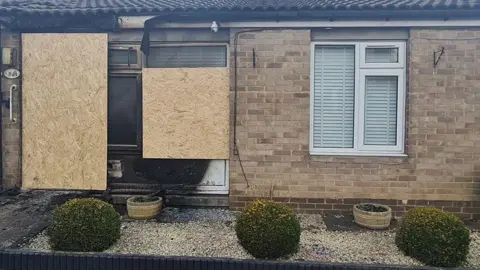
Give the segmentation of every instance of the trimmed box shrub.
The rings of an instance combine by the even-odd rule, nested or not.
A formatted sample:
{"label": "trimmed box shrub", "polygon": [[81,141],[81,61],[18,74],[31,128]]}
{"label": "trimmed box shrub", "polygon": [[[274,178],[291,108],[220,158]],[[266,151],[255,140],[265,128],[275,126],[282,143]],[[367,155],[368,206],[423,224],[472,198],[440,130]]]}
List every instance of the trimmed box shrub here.
{"label": "trimmed box shrub", "polygon": [[458,266],[465,260],[469,250],[470,238],[470,234],[469,230],[458,217],[450,213],[444,212],[436,208],[426,207],[421,208],[415,208],[411,210],[401,219],[396,234],[395,242],[397,247],[407,255],[416,259],[428,265],[440,267],[454,267]]}
{"label": "trimmed box shrub", "polygon": [[299,244],[301,231],[299,220],[292,210],[283,204],[268,200],[257,200],[245,209],[239,216],[235,227],[236,233],[240,243],[246,251],[256,258],[265,259],[275,259],[287,256],[297,252]]}
{"label": "trimmed box shrub", "polygon": [[108,248],[118,240],[120,236],[120,227],[121,225],[120,216],[111,205],[98,199],[84,198],[82,199],[74,199],[56,208],[54,211],[48,227],[47,232],[52,249],[62,251],[93,252],[97,252],[102,251]]}

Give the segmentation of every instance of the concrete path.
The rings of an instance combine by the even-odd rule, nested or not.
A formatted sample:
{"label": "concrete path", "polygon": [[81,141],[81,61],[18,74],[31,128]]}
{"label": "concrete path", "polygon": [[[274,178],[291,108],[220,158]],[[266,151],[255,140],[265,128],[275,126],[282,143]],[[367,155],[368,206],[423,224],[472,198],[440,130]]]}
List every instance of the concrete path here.
{"label": "concrete path", "polygon": [[18,195],[14,196],[0,196],[0,249],[5,248],[14,248],[19,246],[31,236],[35,235],[43,230],[48,222],[49,216],[54,207],[76,196],[79,193],[73,193],[53,191],[29,191],[27,192],[22,192]]}

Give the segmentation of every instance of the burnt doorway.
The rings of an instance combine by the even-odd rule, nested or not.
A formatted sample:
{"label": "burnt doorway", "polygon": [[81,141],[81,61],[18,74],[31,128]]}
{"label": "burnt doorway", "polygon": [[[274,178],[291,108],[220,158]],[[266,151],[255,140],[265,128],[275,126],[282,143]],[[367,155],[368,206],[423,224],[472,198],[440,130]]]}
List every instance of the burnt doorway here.
{"label": "burnt doorway", "polygon": [[[142,105],[141,74],[131,73],[113,73],[109,75],[108,94],[108,135],[109,159],[108,166],[110,183],[114,186],[125,186],[125,184],[143,184],[156,186],[160,185],[179,186],[179,187],[199,184],[202,180],[209,165],[210,160],[188,160],[166,159],[142,159],[142,130],[141,126],[142,120]],[[143,185],[135,185],[138,187]]]}
{"label": "burnt doorway", "polygon": [[108,186],[118,192],[122,190],[126,193],[141,191],[147,192],[162,187],[170,187],[171,189],[190,190],[201,182],[205,176],[211,175],[210,160],[160,159],[142,159],[142,108],[141,57],[138,52],[138,48],[126,46],[115,46],[110,48],[109,57],[108,98]]}

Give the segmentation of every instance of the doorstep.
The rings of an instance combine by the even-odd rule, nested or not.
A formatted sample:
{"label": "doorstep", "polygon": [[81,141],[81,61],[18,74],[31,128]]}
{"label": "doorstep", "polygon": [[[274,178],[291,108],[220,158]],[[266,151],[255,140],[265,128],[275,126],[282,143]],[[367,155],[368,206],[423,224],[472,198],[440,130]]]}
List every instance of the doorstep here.
{"label": "doorstep", "polygon": [[[175,207],[212,207],[229,208],[229,199],[228,195],[165,195],[165,205]],[[131,197],[131,195],[117,194],[119,195],[113,194],[112,199],[114,204],[126,204],[126,200]]]}

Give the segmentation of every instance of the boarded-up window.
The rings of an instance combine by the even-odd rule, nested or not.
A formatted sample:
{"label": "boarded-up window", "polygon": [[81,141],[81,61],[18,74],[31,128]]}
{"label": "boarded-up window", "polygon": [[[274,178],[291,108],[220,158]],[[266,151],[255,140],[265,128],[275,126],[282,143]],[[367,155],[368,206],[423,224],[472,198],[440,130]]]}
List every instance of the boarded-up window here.
{"label": "boarded-up window", "polygon": [[24,188],[102,190],[106,189],[107,136],[107,34],[22,34],[23,73],[22,100],[23,123],[22,136],[22,184]]}
{"label": "boarded-up window", "polygon": [[229,159],[229,73],[228,68],[181,68],[155,69],[149,68],[143,70],[143,156],[145,158],[207,159]]}

